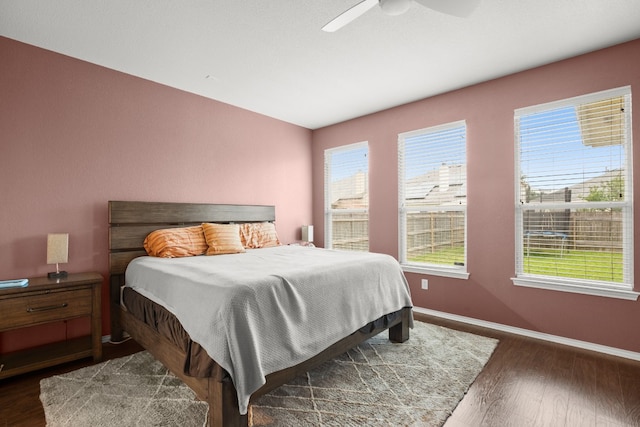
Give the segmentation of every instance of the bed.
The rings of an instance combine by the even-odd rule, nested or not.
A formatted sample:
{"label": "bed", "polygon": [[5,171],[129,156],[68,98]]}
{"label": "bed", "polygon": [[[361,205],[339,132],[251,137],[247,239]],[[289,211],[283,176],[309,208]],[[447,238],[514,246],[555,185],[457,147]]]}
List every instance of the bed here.
{"label": "bed", "polygon": [[[237,366],[230,365],[224,356],[210,357],[217,349],[192,338],[187,330],[194,331],[186,318],[177,316],[178,309],[174,305],[164,306],[143,288],[134,289],[136,283],[125,286],[126,280],[125,273],[130,265],[128,279],[133,282],[140,264],[161,264],[164,269],[164,262],[148,257],[142,243],[148,234],[159,229],[186,227],[205,223],[222,224],[275,222],[275,208],[271,206],[109,201],[109,250],[111,325],[111,336],[113,341],[121,340],[125,331],[190,387],[198,397],[209,404],[209,426],[247,426],[249,421],[244,394],[238,392],[244,387],[238,378]],[[309,357],[295,362],[294,366],[278,366],[277,370],[267,371],[261,386],[255,390],[250,389],[250,399],[255,399],[314,367],[342,353],[386,329],[392,342],[407,341],[412,321],[410,298],[409,303],[392,311],[384,309],[370,321],[364,322],[320,349],[315,349]],[[246,259],[258,254],[258,259],[274,254],[281,259],[303,256],[297,263],[305,265],[324,256],[324,252],[310,253],[311,248],[285,246],[266,249],[251,249]],[[219,257],[194,257],[178,261],[186,271],[196,270],[207,258],[222,262],[224,255]],[[269,333],[267,328],[256,334],[259,339]],[[234,373],[239,387],[235,387],[230,372]],[[235,342],[234,336],[229,336],[229,342]],[[275,342],[269,336],[268,343]],[[333,323],[329,318],[327,324]]]}

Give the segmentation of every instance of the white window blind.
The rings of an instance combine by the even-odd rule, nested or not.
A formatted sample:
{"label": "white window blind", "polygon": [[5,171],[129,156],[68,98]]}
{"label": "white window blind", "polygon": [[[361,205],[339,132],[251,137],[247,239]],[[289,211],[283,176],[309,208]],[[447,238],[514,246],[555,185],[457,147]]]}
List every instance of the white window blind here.
{"label": "white window blind", "polygon": [[369,231],[368,210],[369,202],[368,179],[368,142],[363,142],[325,150],[325,247],[336,249],[363,251],[369,251]]}
{"label": "white window blind", "polygon": [[431,269],[433,274],[451,275],[455,277],[466,277],[466,207],[467,203],[466,140],[466,125],[464,121],[400,134],[398,140],[399,178],[399,238],[400,260],[404,267],[414,267],[418,269]]}
{"label": "white window blind", "polygon": [[633,246],[631,126],[631,89],[627,87],[569,99],[539,106],[515,110],[516,149],[516,275],[515,284],[598,294],[608,294],[620,289],[622,297],[629,296],[624,292],[633,290]]}

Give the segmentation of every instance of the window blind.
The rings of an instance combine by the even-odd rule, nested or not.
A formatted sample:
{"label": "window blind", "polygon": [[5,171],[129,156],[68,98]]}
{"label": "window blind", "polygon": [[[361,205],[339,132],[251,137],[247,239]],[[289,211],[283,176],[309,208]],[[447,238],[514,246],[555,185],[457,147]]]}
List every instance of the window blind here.
{"label": "window blind", "polygon": [[515,111],[516,149],[516,218],[517,276],[546,277],[584,286],[633,288],[633,277],[631,147],[631,94],[629,88],[620,88]]}
{"label": "window blind", "polygon": [[368,172],[368,142],[362,142],[325,150],[325,246],[329,248],[350,250],[369,251],[369,234],[368,207],[369,203]]}
{"label": "window blind", "polygon": [[462,121],[400,134],[398,139],[400,252],[401,263],[407,265],[441,267],[465,270],[466,258],[466,192],[467,188],[466,175],[466,123]]}

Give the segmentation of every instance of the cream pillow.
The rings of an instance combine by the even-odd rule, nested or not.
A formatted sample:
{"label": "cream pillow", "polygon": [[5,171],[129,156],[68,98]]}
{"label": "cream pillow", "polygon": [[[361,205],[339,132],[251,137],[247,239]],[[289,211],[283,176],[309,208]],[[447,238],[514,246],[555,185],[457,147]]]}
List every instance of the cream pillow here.
{"label": "cream pillow", "polygon": [[208,255],[229,254],[246,252],[240,240],[240,229],[238,224],[226,224],[204,223],[202,225],[206,242],[208,246],[206,253]]}
{"label": "cream pillow", "polygon": [[240,233],[242,244],[245,248],[261,248],[279,246],[280,242],[276,230],[274,223],[266,222],[259,223],[245,223],[240,225]]}

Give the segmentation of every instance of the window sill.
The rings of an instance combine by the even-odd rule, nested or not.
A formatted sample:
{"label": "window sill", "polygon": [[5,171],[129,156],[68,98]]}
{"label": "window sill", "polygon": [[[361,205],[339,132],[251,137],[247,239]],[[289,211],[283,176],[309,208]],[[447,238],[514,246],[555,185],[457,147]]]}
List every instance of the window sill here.
{"label": "window sill", "polygon": [[441,268],[430,266],[418,266],[414,264],[401,264],[401,269],[405,272],[423,274],[453,278],[454,278],[467,280],[471,274],[463,270],[451,268],[441,267]]}
{"label": "window sill", "polygon": [[582,283],[578,281],[560,280],[551,278],[533,277],[517,277],[511,279],[516,286],[536,288],[566,292],[590,295],[629,300],[636,301],[640,295],[640,293],[634,291],[620,286],[594,285]]}

